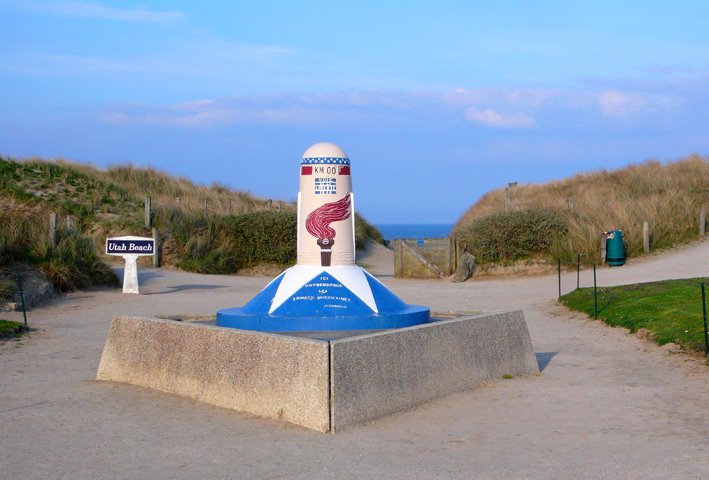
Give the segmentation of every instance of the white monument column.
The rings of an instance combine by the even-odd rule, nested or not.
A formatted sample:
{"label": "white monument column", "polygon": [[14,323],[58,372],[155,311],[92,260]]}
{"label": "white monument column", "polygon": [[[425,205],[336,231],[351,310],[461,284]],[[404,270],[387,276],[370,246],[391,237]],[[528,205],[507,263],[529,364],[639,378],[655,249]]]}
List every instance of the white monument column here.
{"label": "white monument column", "polygon": [[318,143],[307,149],[301,158],[298,207],[297,264],[302,265],[332,266],[339,265],[351,265],[355,264],[354,211],[350,161],[346,153],[336,145],[329,143]]}

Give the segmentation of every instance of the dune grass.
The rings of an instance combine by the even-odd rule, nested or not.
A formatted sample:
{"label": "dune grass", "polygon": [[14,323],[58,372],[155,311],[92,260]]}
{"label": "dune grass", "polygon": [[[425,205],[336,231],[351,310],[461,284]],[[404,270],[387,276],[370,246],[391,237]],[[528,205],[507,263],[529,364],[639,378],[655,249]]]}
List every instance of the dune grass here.
{"label": "dune grass", "polygon": [[[17,161],[0,157],[0,200],[28,210],[37,210],[37,220],[7,219],[13,230],[32,232],[14,234],[28,238],[23,251],[36,257],[39,250],[44,249],[42,265],[62,290],[90,283],[85,275],[66,268],[67,262],[59,259],[72,257],[86,267],[91,262],[76,253],[82,249],[75,245],[85,241],[76,236],[62,241],[50,251],[42,241],[31,240],[47,238],[46,222],[50,211],[58,213],[64,227],[67,215],[74,217],[75,229],[93,241],[98,255],[107,236],[134,235],[151,236],[151,231],[144,225],[145,196],[151,196],[154,226],[159,229],[162,241],[161,257],[163,264],[203,273],[235,273],[242,269],[264,264],[289,265],[296,260],[296,217],[294,203],[258,198],[246,192],[234,191],[218,183],[207,186],[196,184],[185,178],[178,178],[151,168],[139,168],[129,165],[117,165],[104,170],[86,164],[36,159]],[[383,243],[382,234],[357,213],[357,248],[363,248],[370,239]]]}
{"label": "dune grass", "polygon": [[[35,158],[21,161],[0,157],[0,194],[13,197],[27,203],[43,203],[49,205],[58,213],[75,215],[84,219],[103,214],[119,214],[124,217],[128,216],[138,222],[142,219],[145,196],[151,196],[153,208],[164,208],[177,207],[185,213],[203,212],[206,199],[207,213],[223,215],[269,209],[273,207],[271,200],[257,198],[245,192],[234,191],[223,185],[215,183],[210,186],[198,185],[185,178],[176,178],[152,168],[140,168],[127,164],[113,166],[104,170],[91,165],[58,160],[49,161]],[[284,209],[294,209],[294,205],[284,202],[280,205]]]}
{"label": "dune grass", "polygon": [[[651,336],[658,344],[663,345],[671,342],[693,351],[704,351],[704,334],[700,282],[709,285],[709,277],[644,283],[598,288],[598,318],[612,326],[627,327],[632,333],[644,328],[651,332]],[[582,288],[561,297],[561,302],[570,308],[594,316],[594,295],[593,288]]]}
{"label": "dune grass", "polygon": [[[578,254],[587,259],[598,258],[600,233],[615,227],[622,229],[628,256],[635,256],[643,253],[642,225],[645,221],[649,222],[651,230],[651,245],[654,250],[688,242],[697,238],[699,212],[702,206],[709,208],[709,157],[693,155],[678,161],[665,164],[655,161],[649,161],[610,172],[602,170],[544,184],[510,186],[511,211],[545,210],[554,212],[567,227],[567,233],[547,249],[548,256],[571,260]],[[457,234],[478,219],[505,211],[505,188],[490,191],[470,208],[459,221],[455,229]]]}
{"label": "dune grass", "polygon": [[49,208],[41,205],[27,205],[12,199],[0,197],[0,275],[3,280],[0,284],[0,300],[6,299],[15,294],[16,285],[8,279],[14,263],[34,265],[42,270],[58,291],[71,291],[97,285],[117,285],[117,277],[105,263],[97,256],[93,241],[76,229],[61,228],[57,230],[56,244],[50,244],[48,226]]}

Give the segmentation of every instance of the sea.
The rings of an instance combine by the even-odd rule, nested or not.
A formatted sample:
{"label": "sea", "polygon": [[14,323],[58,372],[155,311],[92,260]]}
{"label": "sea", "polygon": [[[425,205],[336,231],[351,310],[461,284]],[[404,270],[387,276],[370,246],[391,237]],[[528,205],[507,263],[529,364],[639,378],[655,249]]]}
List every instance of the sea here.
{"label": "sea", "polygon": [[376,226],[382,234],[385,240],[404,239],[448,238],[455,224],[376,224]]}

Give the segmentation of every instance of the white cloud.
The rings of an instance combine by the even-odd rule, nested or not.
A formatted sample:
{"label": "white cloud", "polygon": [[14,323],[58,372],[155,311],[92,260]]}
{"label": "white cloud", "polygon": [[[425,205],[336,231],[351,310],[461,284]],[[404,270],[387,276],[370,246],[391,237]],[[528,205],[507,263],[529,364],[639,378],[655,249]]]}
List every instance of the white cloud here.
{"label": "white cloud", "polygon": [[343,126],[379,125],[394,126],[447,122],[463,120],[490,128],[527,129],[541,126],[554,129],[574,118],[575,125],[596,121],[608,121],[602,116],[609,115],[621,118],[628,113],[638,111],[651,113],[665,108],[659,97],[642,93],[625,93],[619,90],[576,91],[552,90],[461,90],[446,92],[420,92],[385,90],[357,90],[326,93],[287,93],[272,95],[248,95],[195,100],[169,105],[123,105],[102,117],[109,122],[123,124],[133,123],[198,127],[206,127],[221,124],[245,124],[312,126],[324,126],[336,123]]}
{"label": "white cloud", "polygon": [[526,115],[504,115],[490,108],[479,110],[474,107],[466,109],[466,119],[470,121],[492,127],[509,128],[529,128],[536,125],[534,118]]}
{"label": "white cloud", "polygon": [[144,124],[195,127],[207,127],[219,124],[238,123],[251,123],[275,125],[321,125],[354,123],[359,124],[383,121],[388,124],[401,122],[412,108],[420,108],[427,97],[402,92],[366,91],[354,91],[350,92],[303,94],[262,95],[193,100],[166,106],[154,105],[129,105],[100,115],[104,121],[114,124]]}
{"label": "white cloud", "polygon": [[71,17],[134,22],[161,22],[177,20],[183,17],[183,13],[174,11],[153,11],[141,6],[133,8],[119,8],[105,5],[96,2],[74,1],[59,1],[46,3],[34,1],[28,2],[18,2],[17,6],[22,9],[42,14]]}
{"label": "white cloud", "polygon": [[597,94],[597,100],[603,112],[612,116],[622,116],[642,109],[646,107],[647,102],[638,95],[630,94],[618,91],[607,91]]}
{"label": "white cloud", "polygon": [[156,107],[128,108],[124,111],[115,111],[107,113],[101,116],[106,122],[119,125],[134,124],[168,125],[190,127],[207,127],[212,125],[231,122],[235,117],[235,112],[220,105],[212,99],[205,99],[182,103],[166,107]]}
{"label": "white cloud", "polygon": [[478,89],[472,89],[458,88],[450,92],[443,94],[443,99],[452,104],[470,106],[482,103],[503,103],[514,106],[521,107],[531,107],[536,108],[541,107],[563,96],[564,92],[559,90],[545,89],[506,89],[500,88]]}
{"label": "white cloud", "polygon": [[321,122],[326,115],[322,105],[308,107],[301,104],[293,104],[291,98],[243,97],[238,98],[204,99],[164,106],[149,105],[143,106],[127,106],[118,111],[112,111],[102,114],[101,118],[108,123],[119,125],[138,124],[204,128],[222,124],[239,123],[284,124],[302,125]]}

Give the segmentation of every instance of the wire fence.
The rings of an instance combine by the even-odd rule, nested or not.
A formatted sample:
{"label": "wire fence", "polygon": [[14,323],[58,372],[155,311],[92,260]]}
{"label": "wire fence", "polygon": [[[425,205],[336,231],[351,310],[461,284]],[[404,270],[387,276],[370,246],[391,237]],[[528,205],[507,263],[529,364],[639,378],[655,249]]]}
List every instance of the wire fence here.
{"label": "wire fence", "polygon": [[[576,267],[576,287],[573,292],[581,288],[581,278],[582,256],[578,254],[575,262],[569,261],[564,261],[560,258],[557,259],[558,298],[560,302],[562,295],[562,265]],[[706,283],[702,282],[700,284],[703,319],[705,355],[709,361],[709,323],[707,316]],[[597,266],[595,262],[591,264],[593,275],[593,295],[594,301],[593,318],[597,320],[599,311],[598,296],[599,289],[597,279]]]}
{"label": "wire fence", "polygon": [[701,284],[702,299],[703,321],[704,329],[705,351],[706,356],[709,361],[709,332],[707,316],[706,290],[704,281]]}

